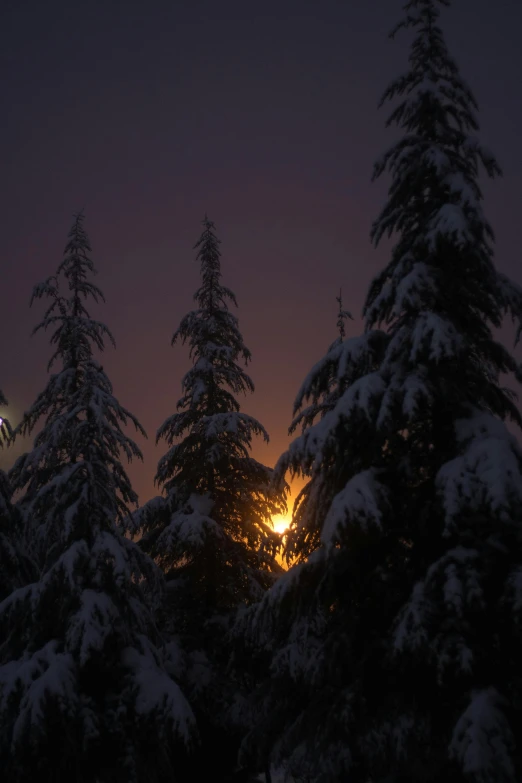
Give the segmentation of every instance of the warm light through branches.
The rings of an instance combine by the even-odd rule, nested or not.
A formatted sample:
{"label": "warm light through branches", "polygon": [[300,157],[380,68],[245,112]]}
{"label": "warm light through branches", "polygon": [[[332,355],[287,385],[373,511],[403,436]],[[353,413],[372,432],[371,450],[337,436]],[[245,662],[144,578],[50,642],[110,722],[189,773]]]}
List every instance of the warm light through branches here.
{"label": "warm light through branches", "polygon": [[291,515],[290,514],[286,515],[277,515],[272,518],[273,527],[276,532],[282,534],[286,531],[290,524],[291,520]]}

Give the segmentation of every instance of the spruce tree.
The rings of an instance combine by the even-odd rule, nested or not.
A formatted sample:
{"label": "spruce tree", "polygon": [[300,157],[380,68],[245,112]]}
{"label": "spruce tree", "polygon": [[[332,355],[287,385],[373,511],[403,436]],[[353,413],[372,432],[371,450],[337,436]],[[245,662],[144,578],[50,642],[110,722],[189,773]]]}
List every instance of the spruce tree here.
{"label": "spruce tree", "polygon": [[[0,768],[10,783],[73,780],[77,783],[155,782],[178,780],[194,722],[187,701],[164,667],[161,639],[143,590],[148,583],[152,594],[159,590],[162,582],[154,563],[124,535],[120,525],[137,499],[120,460],[122,454],[129,458],[141,456],[138,447],[121,429],[129,421],[142,433],[140,423],[115,399],[109,378],[93,355],[94,349],[102,349],[109,330],[90,316],[85,302],[103,299],[100,289],[88,279],[95,272],[81,212],[75,218],[57,275],[35,289],[34,297],[50,297],[50,304],[38,328],[52,329],[53,358],[58,367],[14,433],[29,434],[44,420],[31,452],[20,457],[11,472],[13,487],[23,493],[20,505],[40,566],[39,579],[13,592],[0,606]],[[67,295],[61,294],[60,283],[68,288]]]}
{"label": "spruce tree", "polygon": [[478,174],[499,175],[498,163],[477,141],[476,101],[449,54],[438,22],[442,0],[409,0],[400,26],[413,32],[408,71],[389,85],[382,101],[399,99],[387,123],[399,127],[400,138],[375,166],[375,177],[389,171],[392,179],[388,200],[372,229],[375,244],[386,234],[395,239],[390,262],[372,284],[365,304],[366,334],[383,324],[387,334],[379,364],[348,387],[333,409],[309,429],[300,447],[301,463],[329,476],[332,483],[323,507],[315,509],[322,544],[279,581],[249,618],[251,631],[272,658],[272,678],[258,698],[257,732],[251,732],[250,751],[270,714],[282,714],[263,752],[318,781],[389,782],[514,783],[522,778],[521,733],[522,682],[518,665],[522,652],[522,451],[505,422],[522,423],[512,392],[501,384],[503,375],[522,380],[521,367],[494,334],[506,313],[514,318],[519,336],[522,322],[522,290],[494,268],[493,232],[482,211]]}
{"label": "spruce tree", "polygon": [[232,717],[241,688],[236,675],[228,666],[232,650],[227,634],[238,609],[260,599],[279,569],[274,557],[281,538],[272,531],[271,518],[284,507],[284,495],[271,490],[272,471],[249,455],[254,436],[269,437],[259,421],[241,411],[237,396],[254,390],[253,382],[239,362],[247,363],[251,357],[239,329],[237,318],[228,307],[237,304],[234,293],[221,284],[220,248],[212,222],[205,216],[202,234],[195,247],[201,268],[201,285],[193,296],[198,307],[183,318],[171,341],[188,345],[193,364],[182,380],[182,394],[175,412],[158,429],[157,441],[166,440],[169,449],[159,462],[155,479],[164,494],[150,501],[135,516],[136,529],[142,531],[141,545],[164,569],[170,597],[165,612],[165,626],[181,636],[184,648],[192,652],[193,669],[187,676],[189,692],[198,714],[198,723],[207,746],[201,760],[204,769],[216,779],[235,766],[237,749]]}

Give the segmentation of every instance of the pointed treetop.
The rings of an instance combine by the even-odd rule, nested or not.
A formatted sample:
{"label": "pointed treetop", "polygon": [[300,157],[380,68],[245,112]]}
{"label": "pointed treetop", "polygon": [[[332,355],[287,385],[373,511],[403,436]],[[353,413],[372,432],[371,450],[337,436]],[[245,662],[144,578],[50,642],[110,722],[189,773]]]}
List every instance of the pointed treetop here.
{"label": "pointed treetop", "polygon": [[414,27],[427,23],[431,26],[437,20],[440,15],[440,10],[439,5],[446,7],[451,6],[451,0],[408,0],[403,7],[407,14],[406,18],[399,22],[391,32],[390,37],[394,37],[397,32],[401,29],[409,27]]}
{"label": "pointed treetop", "polygon": [[57,270],[58,276],[61,272],[66,279],[70,290],[73,295],[73,315],[77,316],[82,315],[89,317],[82,301],[90,296],[97,302],[106,300],[100,289],[88,280],[88,275],[97,273],[89,254],[92,250],[89,239],[83,224],[85,217],[83,210],[73,215],[74,221],[68,236],[68,240],[64,252],[64,258]]}
{"label": "pointed treetop", "polygon": [[83,224],[85,219],[84,209],[83,209],[73,214],[74,222],[68,234],[68,240],[64,252],[65,255],[76,249],[83,251],[92,251],[88,237]]}
{"label": "pointed treetop", "polygon": [[[96,302],[103,299],[103,293],[87,278],[96,271],[88,254],[90,242],[83,226],[84,213],[76,213],[65,251],[65,256],[55,275],[33,289],[33,299],[47,298],[51,300],[42,320],[33,331],[52,329],[51,342],[55,349],[49,364],[58,363],[58,369],[13,433],[13,437],[31,434],[42,419],[46,422],[35,438],[33,451],[19,458],[11,473],[14,488],[26,490],[26,499],[44,497],[48,491],[50,464],[56,476],[66,466],[81,462],[96,464],[98,473],[93,481],[91,498],[103,496],[105,489],[100,479],[101,474],[117,500],[114,504],[108,495],[104,501],[106,510],[112,508],[114,518],[123,520],[130,514],[128,505],[136,505],[138,499],[119,460],[122,453],[129,461],[136,457],[142,459],[140,450],[133,440],[125,435],[122,428],[130,422],[141,435],[147,436],[135,416],[120,405],[114,396],[111,382],[94,356],[95,349],[103,351],[106,337],[114,344],[113,336],[106,325],[91,318],[84,303],[91,296]],[[69,289],[69,296],[61,294],[59,284],[64,278]]]}
{"label": "pointed treetop", "polygon": [[[98,350],[103,351],[105,337],[115,346],[114,336],[105,325],[92,319],[86,305],[86,299],[91,298],[96,303],[106,300],[99,287],[90,281],[89,277],[97,273],[89,254],[91,250],[88,236],[83,225],[85,217],[82,211],[74,214],[74,221],[68,235],[68,241],[64,250],[64,260],[59,264],[56,274],[34,287],[31,300],[31,306],[36,299],[46,298],[51,300],[42,320],[33,330],[33,334],[40,330],[55,329],[50,342],[55,346],[55,351],[49,360],[48,369],[59,359],[65,366],[76,367],[80,361],[85,361],[92,357],[93,344]],[[70,293],[68,298],[60,292],[59,275],[63,275]]]}
{"label": "pointed treetop", "polygon": [[[387,122],[387,127],[396,124],[410,131],[422,129],[430,139],[438,139],[442,130],[445,139],[450,128],[453,132],[452,141],[456,146],[464,141],[463,133],[468,129],[478,130],[478,125],[474,112],[478,107],[472,91],[462,78],[457,65],[449,53],[441,28],[436,24],[440,13],[439,5],[450,6],[449,0],[411,0],[404,7],[406,15],[389,34],[392,38],[402,29],[413,28],[417,33],[411,47],[409,58],[410,71],[393,80],[384,92],[379,105],[383,105],[386,101],[405,94],[410,96],[394,110]],[[424,120],[419,127],[419,116]],[[415,90],[418,94],[414,96],[410,95]],[[429,104],[431,111],[425,111]],[[499,173],[497,164],[495,173]]]}
{"label": "pointed treetop", "polygon": [[[194,246],[195,249],[203,245],[211,239],[217,246],[221,243],[221,239],[220,241],[215,234],[215,223],[209,219],[207,214],[205,212],[204,220],[203,218],[202,225],[204,226],[204,230],[202,234]],[[196,259],[200,258],[201,250]]]}
{"label": "pointed treetop", "polygon": [[[499,291],[492,264],[494,233],[482,210],[483,195],[479,183],[481,169],[491,178],[502,173],[492,154],[481,145],[475,134],[478,128],[475,112],[477,105],[472,92],[461,76],[457,65],[448,52],[442,31],[435,23],[439,4],[448,5],[444,0],[417,0],[406,5],[407,16],[395,29],[413,27],[416,33],[411,45],[408,70],[389,84],[381,101],[400,99],[387,120],[387,126],[396,125],[403,135],[375,164],[373,179],[388,171],[392,178],[388,201],[373,225],[371,235],[376,246],[384,236],[397,236],[399,240],[394,248],[392,261],[371,284],[364,310],[367,328],[380,324],[399,323],[400,314],[413,309],[433,310],[440,288],[438,275],[450,253],[468,254],[474,258],[473,288],[477,287],[477,280],[489,280],[488,285]],[[497,327],[501,321],[501,307],[488,305],[488,317]],[[504,292],[499,293],[498,302],[508,309],[513,294]],[[403,277],[408,281],[398,286]]]}
{"label": "pointed treetop", "polygon": [[194,246],[198,251],[196,259],[200,261],[202,284],[194,295],[194,299],[202,310],[207,311],[209,315],[213,315],[216,311],[229,309],[225,301],[229,300],[237,307],[237,303],[234,293],[220,284],[221,273],[220,252],[219,246],[221,242],[215,234],[215,224],[206,215],[202,222],[204,229],[200,237]]}
{"label": "pointed treetop", "polygon": [[342,300],[342,288],[340,288],[338,297],[335,298],[339,306],[338,311],[337,327],[341,341],[345,339],[345,323],[346,318],[354,319],[349,311],[343,309]]}

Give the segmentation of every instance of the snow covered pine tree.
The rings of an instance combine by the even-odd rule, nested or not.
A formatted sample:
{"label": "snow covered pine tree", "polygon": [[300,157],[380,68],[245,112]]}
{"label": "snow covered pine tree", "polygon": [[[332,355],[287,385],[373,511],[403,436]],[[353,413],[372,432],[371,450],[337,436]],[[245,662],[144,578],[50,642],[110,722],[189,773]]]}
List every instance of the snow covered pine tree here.
{"label": "snow covered pine tree", "polygon": [[129,421],[141,432],[139,422],[114,398],[108,377],[93,356],[93,347],[102,350],[105,336],[113,339],[107,327],[88,316],[85,299],[103,300],[101,290],[87,279],[94,270],[82,214],[77,214],[58,271],[70,291],[68,298],[60,294],[57,277],[36,288],[33,297],[50,296],[51,303],[39,328],[52,328],[55,351],[51,361],[60,365],[15,432],[31,433],[41,418],[45,423],[35,439],[33,450],[19,458],[11,472],[13,487],[24,492],[20,505],[40,566],[40,580],[14,591],[0,606],[0,769],[8,783],[60,782],[89,783],[157,783],[176,780],[193,727],[192,713],[177,684],[168,676],[162,662],[161,641],[143,594],[143,584],[151,581],[157,591],[161,576],[153,562],[120,531],[118,524],[137,500],[120,460],[121,451],[129,458],[141,455],[137,446],[120,428]]}
{"label": "snow covered pine tree", "polygon": [[279,569],[274,557],[281,538],[271,528],[271,517],[284,509],[284,494],[271,490],[272,470],[250,457],[252,438],[257,434],[268,440],[268,434],[257,420],[241,412],[236,394],[253,391],[253,382],[237,362],[251,359],[238,327],[238,319],[229,309],[229,301],[237,306],[235,295],[221,284],[220,250],[213,223],[205,216],[203,233],[195,246],[201,265],[202,284],[194,296],[198,308],[185,316],[171,340],[189,344],[193,365],[182,380],[183,395],[177,404],[178,412],[169,417],[158,430],[157,440],[166,439],[169,449],[159,462],[155,481],[165,494],[148,502],[135,516],[136,526],[143,534],[141,545],[165,571],[170,598],[165,611],[166,628],[181,636],[183,649],[191,651],[191,664],[184,681],[196,714],[203,745],[199,774],[220,781],[235,768],[238,745],[233,713],[238,708],[241,688],[237,677],[229,667],[232,646],[227,634],[238,608],[260,599]]}
{"label": "snow covered pine tree", "polygon": [[408,71],[389,86],[382,100],[400,99],[387,124],[397,124],[403,135],[375,166],[375,177],[389,170],[392,176],[388,202],[372,228],[376,244],[386,233],[396,239],[390,262],[371,285],[365,307],[367,333],[384,323],[387,337],[379,367],[356,379],[327,414],[300,438],[301,463],[332,483],[308,513],[315,516],[322,544],[306,559],[281,578],[250,619],[252,633],[271,654],[273,678],[259,699],[258,730],[282,710],[272,737],[272,757],[313,780],[385,783],[515,783],[522,779],[522,514],[522,451],[504,422],[522,423],[513,394],[499,383],[504,373],[522,381],[521,366],[493,335],[507,313],[513,317],[521,334],[522,290],[497,271],[493,263],[493,232],[482,213],[478,174],[497,175],[500,167],[476,139],[475,101],[448,52],[439,23],[440,8],[447,0],[410,0],[400,27],[414,31]]}

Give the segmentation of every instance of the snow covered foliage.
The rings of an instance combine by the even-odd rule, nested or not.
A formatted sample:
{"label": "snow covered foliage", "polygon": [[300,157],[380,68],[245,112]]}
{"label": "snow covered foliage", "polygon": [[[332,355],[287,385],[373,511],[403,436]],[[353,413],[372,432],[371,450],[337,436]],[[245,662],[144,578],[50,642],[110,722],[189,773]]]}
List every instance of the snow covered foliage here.
{"label": "snow covered foliage", "polygon": [[[413,34],[408,71],[390,84],[382,99],[397,101],[387,124],[397,126],[400,138],[375,166],[375,177],[389,171],[392,180],[387,202],[371,231],[376,244],[385,235],[394,239],[390,262],[372,283],[365,306],[366,334],[360,341],[365,357],[375,338],[380,342],[372,363],[348,384],[333,405],[294,442],[280,464],[313,477],[300,514],[308,530],[310,556],[286,573],[243,622],[271,667],[271,679],[259,688],[254,698],[255,718],[243,754],[285,763],[295,775],[326,782],[348,779],[354,783],[451,780],[460,783],[514,783],[522,778],[522,685],[519,672],[522,653],[522,450],[504,422],[522,423],[513,393],[503,386],[505,376],[522,381],[521,366],[495,336],[505,314],[513,317],[519,334],[522,321],[522,290],[494,269],[492,229],[483,214],[478,175],[497,176],[500,167],[477,139],[476,102],[448,52],[439,23],[440,6],[450,5],[446,0],[408,0],[400,26]],[[385,340],[373,335],[380,326],[386,328]],[[353,352],[347,339],[339,350]]]}
{"label": "snow covered foliage", "polygon": [[345,382],[350,382],[345,377],[352,369],[351,356],[341,348],[345,337],[345,320],[352,317],[350,313],[343,309],[341,291],[336,300],[339,304],[337,322],[338,336],[328,349],[325,356],[313,367],[303,383],[294,403],[294,419],[288,432],[293,433],[300,425],[303,429],[311,425],[318,416],[323,416],[327,411],[332,409],[343,390]]}
{"label": "snow covered foliage", "polygon": [[[35,290],[34,297],[48,296],[51,303],[39,328],[51,329],[57,370],[15,432],[29,433],[44,420],[31,452],[19,458],[11,472],[13,487],[23,493],[20,506],[40,567],[39,579],[14,591],[0,605],[0,765],[6,779],[15,783],[38,780],[68,780],[106,783],[172,780],[182,766],[193,725],[192,711],[178,686],[167,672],[163,644],[144,593],[160,595],[161,575],[153,562],[125,536],[120,523],[137,500],[119,457],[141,456],[138,447],[121,429],[129,420],[141,432],[140,424],[114,397],[109,379],[93,355],[93,348],[101,349],[109,329],[90,318],[85,301],[102,299],[101,291],[88,280],[94,270],[81,214],[76,216],[58,275]],[[65,284],[67,294],[60,294],[59,282]]]}
{"label": "snow covered foliage", "polygon": [[344,318],[350,314],[342,309],[342,302],[339,296],[338,330],[340,335],[329,347],[324,357],[315,364],[303,382],[294,403],[294,418],[288,432],[293,433],[300,427],[302,435],[293,441],[289,449],[280,459],[275,469],[275,481],[283,482],[288,470],[292,476],[302,476],[310,478],[297,497],[294,507],[292,521],[286,534],[285,555],[289,562],[303,560],[320,545],[320,536],[325,514],[329,508],[335,493],[337,466],[335,462],[330,462],[328,469],[322,461],[316,461],[318,443],[331,424],[332,412],[351,387],[359,388],[356,382],[378,368],[386,342],[386,336],[382,331],[376,330],[345,340]]}
{"label": "snow covered foliage", "polygon": [[[249,455],[254,436],[269,437],[259,421],[240,411],[237,395],[253,391],[253,382],[239,363],[251,359],[229,304],[237,305],[233,292],[221,284],[220,244],[211,221],[205,217],[202,235],[195,246],[201,266],[201,285],[194,297],[198,308],[184,316],[171,342],[187,343],[193,364],[182,381],[182,395],[175,412],[158,429],[157,440],[166,440],[169,449],[159,462],[156,479],[164,494],[145,505],[133,518],[135,529],[143,533],[141,544],[166,573],[169,599],[165,613],[165,625],[181,636],[184,649],[192,649],[195,668],[190,680],[191,701],[199,707],[198,722],[204,736],[206,723],[210,721],[208,737],[221,755],[227,739],[220,735],[238,688],[232,682],[234,674],[226,671],[231,652],[226,633],[238,607],[259,600],[279,569],[274,557],[281,538],[272,530],[271,518],[284,508],[284,495],[271,488],[272,471]],[[219,764],[217,755],[211,753],[212,763]]]}

